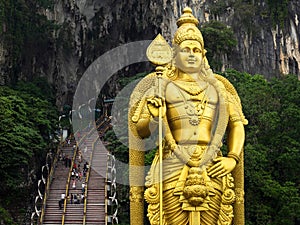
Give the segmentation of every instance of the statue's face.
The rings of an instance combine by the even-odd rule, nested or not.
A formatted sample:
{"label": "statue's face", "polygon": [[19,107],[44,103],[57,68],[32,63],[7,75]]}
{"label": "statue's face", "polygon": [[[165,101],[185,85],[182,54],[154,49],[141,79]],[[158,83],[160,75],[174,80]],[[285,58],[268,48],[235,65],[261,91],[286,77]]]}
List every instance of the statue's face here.
{"label": "statue's face", "polygon": [[176,64],[177,67],[184,72],[189,73],[195,73],[199,72],[203,61],[203,55],[202,48],[199,42],[192,40],[186,40],[181,43],[178,48],[176,52],[175,60]]}

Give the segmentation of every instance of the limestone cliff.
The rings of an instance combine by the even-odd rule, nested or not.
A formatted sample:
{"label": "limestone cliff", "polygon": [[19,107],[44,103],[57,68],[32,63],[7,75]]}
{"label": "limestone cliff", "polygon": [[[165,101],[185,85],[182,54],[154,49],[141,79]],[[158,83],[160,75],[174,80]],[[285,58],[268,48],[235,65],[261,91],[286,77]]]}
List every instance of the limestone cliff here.
{"label": "limestone cliff", "polygon": [[[61,107],[65,104],[71,104],[73,94],[82,75],[88,66],[98,57],[110,49],[132,41],[153,39],[159,32],[169,41],[176,28],[175,22],[183,8],[188,5],[193,9],[194,13],[199,19],[201,24],[211,20],[219,20],[231,27],[235,34],[238,43],[234,51],[233,57],[223,56],[223,68],[233,68],[253,74],[262,74],[267,78],[290,73],[299,75],[300,60],[299,45],[300,28],[298,15],[300,15],[300,3],[296,0],[287,1],[286,13],[281,21],[277,20],[272,14],[267,0],[240,1],[236,0],[148,0],[139,1],[129,0],[53,0],[53,8],[48,9],[44,8],[39,10],[40,14],[55,22],[57,28],[53,30],[52,37],[47,46],[39,50],[39,46],[30,46],[37,51],[31,52],[18,61],[20,68],[17,73],[14,73],[15,79],[29,79],[33,76],[46,76],[56,89],[57,93],[57,105]],[[6,85],[13,79],[7,75],[12,67],[14,62],[8,60],[9,51],[1,39],[0,45],[1,83]],[[277,11],[282,9],[277,5]]]}
{"label": "limestone cliff", "polygon": [[192,0],[188,1],[180,0],[176,0],[171,2],[164,0],[163,5],[167,12],[164,16],[162,26],[164,27],[163,32],[168,37],[169,33],[173,33],[175,28],[174,25],[175,18],[178,18],[183,6],[188,5],[192,8],[202,24],[211,20],[217,20],[221,21],[232,28],[239,43],[234,51],[234,58],[228,59],[225,55],[223,58],[223,68],[234,68],[241,71],[245,71],[251,74],[261,74],[268,78],[276,76],[280,74],[295,74],[299,76],[300,62],[299,46],[300,30],[298,14],[300,16],[300,5],[299,1],[286,1],[289,2],[285,9],[278,4],[276,10],[281,11],[287,10],[281,23],[273,16],[269,5],[264,1],[233,1],[227,0],[223,1],[219,0],[204,0],[200,1]]}

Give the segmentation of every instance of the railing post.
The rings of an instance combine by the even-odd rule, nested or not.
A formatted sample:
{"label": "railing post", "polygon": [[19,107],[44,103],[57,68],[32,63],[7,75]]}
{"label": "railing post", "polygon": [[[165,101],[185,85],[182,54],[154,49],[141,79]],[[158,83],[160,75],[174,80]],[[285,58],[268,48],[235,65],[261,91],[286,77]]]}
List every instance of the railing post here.
{"label": "railing post", "polygon": [[[107,155],[107,163],[106,182],[106,188],[105,192],[106,204],[106,224],[109,223],[114,224],[118,224],[118,219],[117,215],[118,211],[118,202],[116,196],[117,192],[116,187],[116,174],[115,161],[115,157],[109,153]],[[108,205],[110,209],[108,213]]]}
{"label": "railing post", "polygon": [[[46,165],[42,167],[42,179],[38,181],[38,196],[36,196],[35,203],[35,211],[36,212],[32,213],[31,220],[31,224],[34,224],[34,216],[36,215],[38,216],[37,223],[39,225],[43,224],[44,215],[46,207],[46,203],[49,192],[49,190],[52,180],[55,166],[57,162],[57,160],[58,154],[60,150],[60,145],[57,149],[54,159],[50,152],[48,153],[46,157]],[[39,197],[42,201],[42,205],[40,209],[38,211],[37,206],[37,200]],[[40,186],[43,181],[45,187],[44,194],[42,194],[40,190]],[[44,177],[44,168],[47,168],[47,178]],[[52,166],[49,166],[49,162],[50,164]],[[50,162],[49,160],[50,157]]]}

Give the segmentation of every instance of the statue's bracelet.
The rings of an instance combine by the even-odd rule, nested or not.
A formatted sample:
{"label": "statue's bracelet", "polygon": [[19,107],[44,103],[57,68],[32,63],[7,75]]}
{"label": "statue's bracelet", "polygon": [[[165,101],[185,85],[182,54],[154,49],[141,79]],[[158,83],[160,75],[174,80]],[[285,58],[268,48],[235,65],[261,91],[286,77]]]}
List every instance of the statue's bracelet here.
{"label": "statue's bracelet", "polygon": [[228,158],[232,158],[235,159],[236,163],[239,163],[240,159],[239,155],[235,153],[231,152],[229,152],[227,156]]}

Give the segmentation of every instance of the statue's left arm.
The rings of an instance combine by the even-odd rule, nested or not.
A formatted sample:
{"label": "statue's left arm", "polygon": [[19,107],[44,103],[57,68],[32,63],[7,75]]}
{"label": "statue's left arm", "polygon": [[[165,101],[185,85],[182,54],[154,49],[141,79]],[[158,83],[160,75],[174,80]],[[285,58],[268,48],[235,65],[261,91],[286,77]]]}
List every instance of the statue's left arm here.
{"label": "statue's left arm", "polygon": [[234,169],[236,165],[240,160],[240,156],[243,148],[245,137],[244,126],[242,122],[240,121],[230,121],[228,125],[228,144],[227,142],[228,152],[227,157],[220,157],[215,159],[215,164],[209,170],[209,175],[215,177],[219,176],[223,176],[229,173]]}
{"label": "statue's left arm", "polygon": [[244,126],[247,122],[243,115],[239,98],[232,85],[226,80],[226,84],[232,88],[231,90],[234,90],[234,95],[228,91],[228,106],[227,108],[229,116],[227,140],[227,146],[228,152],[227,157],[220,157],[215,159],[215,164],[208,170],[209,174],[213,177],[220,177],[225,175],[231,172],[235,168],[237,164],[240,160],[241,153],[243,149],[245,138],[245,133]]}
{"label": "statue's left arm", "polygon": [[228,156],[229,158],[233,158],[238,163],[240,160],[240,155],[244,144],[245,138],[244,123],[243,125],[242,121],[233,121],[235,122],[230,121],[228,127],[229,127],[228,140],[227,138]]}

